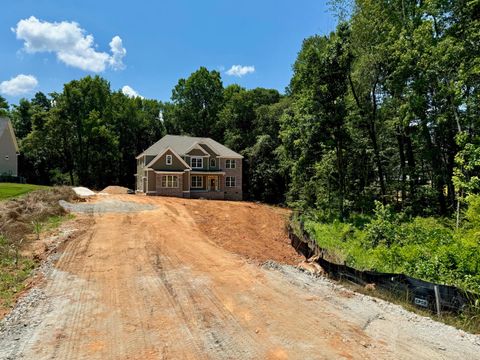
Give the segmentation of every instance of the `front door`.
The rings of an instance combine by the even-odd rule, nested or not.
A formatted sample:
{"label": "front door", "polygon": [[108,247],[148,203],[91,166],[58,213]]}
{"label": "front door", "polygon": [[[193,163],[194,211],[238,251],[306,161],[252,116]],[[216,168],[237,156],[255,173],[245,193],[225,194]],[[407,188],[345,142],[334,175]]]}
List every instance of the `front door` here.
{"label": "front door", "polygon": [[217,189],[217,178],[215,177],[210,177],[208,178],[209,190],[212,191],[216,191]]}

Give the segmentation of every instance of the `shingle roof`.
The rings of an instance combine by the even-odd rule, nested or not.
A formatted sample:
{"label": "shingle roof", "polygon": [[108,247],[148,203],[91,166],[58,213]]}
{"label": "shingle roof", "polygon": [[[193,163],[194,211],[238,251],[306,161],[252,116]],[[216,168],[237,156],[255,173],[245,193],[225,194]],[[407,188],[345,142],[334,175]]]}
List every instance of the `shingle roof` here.
{"label": "shingle roof", "polygon": [[7,118],[0,118],[0,137],[2,136],[4,132],[10,130],[13,138],[14,145],[16,149],[17,153],[19,151],[18,146],[14,132],[9,119]]}
{"label": "shingle roof", "polygon": [[193,137],[174,135],[167,135],[151,146],[140,155],[157,155],[167,148],[173,149],[178,155],[182,156],[196,144],[205,144],[211,148],[214,152],[223,157],[242,158],[244,157],[214,140],[210,138]]}

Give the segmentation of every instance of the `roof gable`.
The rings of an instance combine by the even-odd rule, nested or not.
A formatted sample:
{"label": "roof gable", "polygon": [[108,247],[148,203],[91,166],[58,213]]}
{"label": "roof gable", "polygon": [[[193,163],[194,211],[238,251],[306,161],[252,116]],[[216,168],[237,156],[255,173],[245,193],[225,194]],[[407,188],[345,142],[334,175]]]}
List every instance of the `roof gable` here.
{"label": "roof gable", "polygon": [[19,150],[19,149],[14,130],[10,121],[8,118],[0,118],[0,138],[4,133],[8,132],[9,133],[15,148],[15,150],[18,154]]}
{"label": "roof gable", "polygon": [[149,168],[153,166],[158,160],[162,158],[162,157],[165,153],[169,153],[176,157],[179,161],[186,169],[190,169],[190,167],[175,151],[171,148],[169,147],[165,149],[160,153],[152,160],[146,165],[146,168]]}
{"label": "roof gable", "polygon": [[207,152],[210,156],[215,157],[220,155],[217,153],[210,147],[204,143],[199,143],[199,146]]}
{"label": "roof gable", "polygon": [[208,152],[205,151],[198,143],[199,142],[195,142],[190,148],[190,149],[186,151],[185,155],[204,156],[209,156]]}

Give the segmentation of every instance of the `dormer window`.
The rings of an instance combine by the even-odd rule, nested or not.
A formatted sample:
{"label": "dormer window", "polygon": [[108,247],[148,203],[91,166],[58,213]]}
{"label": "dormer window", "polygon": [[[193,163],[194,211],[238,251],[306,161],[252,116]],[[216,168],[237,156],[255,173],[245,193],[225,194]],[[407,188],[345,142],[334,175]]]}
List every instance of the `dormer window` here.
{"label": "dormer window", "polygon": [[216,165],[216,160],[215,158],[211,158],[210,161],[210,167],[215,167]]}
{"label": "dormer window", "polygon": [[191,167],[194,168],[203,168],[203,158],[201,157],[192,157],[191,160]]}
{"label": "dormer window", "polygon": [[166,165],[172,165],[172,155],[166,155]]}

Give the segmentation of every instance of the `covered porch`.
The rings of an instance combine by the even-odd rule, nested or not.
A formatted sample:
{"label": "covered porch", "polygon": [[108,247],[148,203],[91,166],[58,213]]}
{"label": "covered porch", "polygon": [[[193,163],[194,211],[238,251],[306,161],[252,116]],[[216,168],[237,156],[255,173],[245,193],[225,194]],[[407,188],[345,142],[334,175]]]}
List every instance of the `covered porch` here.
{"label": "covered porch", "polygon": [[189,177],[189,189],[191,198],[201,198],[201,197],[213,199],[224,199],[224,180],[225,172],[207,172],[191,171]]}

